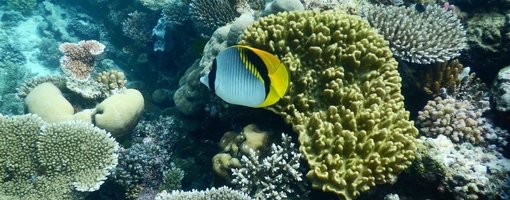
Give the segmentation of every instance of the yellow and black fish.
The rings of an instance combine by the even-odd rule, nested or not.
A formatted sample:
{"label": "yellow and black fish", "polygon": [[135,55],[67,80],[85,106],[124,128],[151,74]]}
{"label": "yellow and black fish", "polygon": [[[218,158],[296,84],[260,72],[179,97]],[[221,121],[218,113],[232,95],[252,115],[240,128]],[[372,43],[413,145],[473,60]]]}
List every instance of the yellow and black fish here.
{"label": "yellow and black fish", "polygon": [[215,94],[228,103],[252,107],[264,107],[269,106],[277,102],[285,93],[289,85],[289,74],[287,69],[281,61],[276,56],[262,50],[247,46],[237,45],[228,48],[219,53],[213,62],[211,70],[206,76],[200,78],[200,81],[212,90]]}

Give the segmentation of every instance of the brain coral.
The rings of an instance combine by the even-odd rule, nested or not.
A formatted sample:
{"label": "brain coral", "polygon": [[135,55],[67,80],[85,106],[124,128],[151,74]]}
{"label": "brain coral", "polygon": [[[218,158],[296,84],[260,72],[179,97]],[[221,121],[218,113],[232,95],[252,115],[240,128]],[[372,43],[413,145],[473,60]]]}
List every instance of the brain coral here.
{"label": "brain coral", "polygon": [[0,178],[0,199],[24,199],[28,200],[45,199],[59,200],[64,199],[76,199],[81,194],[75,191],[93,191],[98,189],[117,162],[117,154],[118,144],[107,132],[81,122],[46,123],[39,117],[35,115],[28,115],[8,117],[0,115]]}
{"label": "brain coral", "polygon": [[401,80],[397,71],[397,64],[383,38],[370,28],[369,24],[357,17],[336,12],[305,12],[280,13],[263,18],[248,28],[243,34],[241,44],[248,45],[274,53],[288,66],[292,80],[287,93],[272,109],[286,119],[299,134],[300,150],[308,162],[310,169],[306,176],[312,183],[313,187],[335,193],[342,199],[352,199],[376,184],[389,182],[395,179],[397,174],[411,164],[415,149],[415,137],[418,133],[412,122],[408,120],[410,114],[404,108],[403,97],[400,92]]}

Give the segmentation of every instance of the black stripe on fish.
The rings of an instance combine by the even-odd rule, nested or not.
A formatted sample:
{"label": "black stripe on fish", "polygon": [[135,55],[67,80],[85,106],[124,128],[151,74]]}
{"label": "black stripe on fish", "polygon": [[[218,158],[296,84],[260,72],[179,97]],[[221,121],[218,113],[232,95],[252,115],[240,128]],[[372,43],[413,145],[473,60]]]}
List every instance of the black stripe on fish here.
{"label": "black stripe on fish", "polygon": [[213,63],[211,68],[211,72],[210,70],[208,80],[209,87],[213,94],[214,92],[215,94],[215,83],[217,67],[217,60],[215,59],[214,58]]}
{"label": "black stripe on fish", "polygon": [[[245,51],[241,51],[241,53],[245,53],[245,54],[248,59],[252,63],[256,70],[264,81],[265,93],[265,97],[266,99],[270,91],[270,85],[271,83],[268,75],[268,71],[266,66],[262,59],[254,52],[248,49]],[[255,74],[254,74],[255,76],[257,75]]]}

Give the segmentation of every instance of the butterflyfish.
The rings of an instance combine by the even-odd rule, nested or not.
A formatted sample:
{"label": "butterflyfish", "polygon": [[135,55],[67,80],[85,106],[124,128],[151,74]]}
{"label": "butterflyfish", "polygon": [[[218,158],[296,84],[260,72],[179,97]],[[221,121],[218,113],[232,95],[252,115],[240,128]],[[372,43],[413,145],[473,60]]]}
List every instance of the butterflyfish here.
{"label": "butterflyfish", "polygon": [[219,53],[213,61],[210,72],[206,75],[200,78],[200,81],[219,97],[228,103],[245,106],[258,108],[272,105],[283,97],[289,85],[289,74],[285,65],[274,55],[268,52],[248,46],[240,45],[229,47]]}

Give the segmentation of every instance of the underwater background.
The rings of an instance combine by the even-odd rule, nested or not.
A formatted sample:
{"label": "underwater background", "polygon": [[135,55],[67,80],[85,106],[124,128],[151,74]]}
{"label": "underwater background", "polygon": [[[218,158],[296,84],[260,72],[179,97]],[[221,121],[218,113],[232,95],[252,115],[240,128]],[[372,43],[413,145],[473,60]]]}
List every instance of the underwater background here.
{"label": "underwater background", "polygon": [[[310,199],[510,199],[510,150],[508,145],[510,121],[510,1],[504,0],[203,0],[0,0],[0,199],[12,200],[51,199],[129,199],[187,200]],[[286,93],[276,104],[261,109],[227,104],[198,80],[210,72],[215,58],[222,50],[234,45],[243,45],[266,51],[278,57],[289,70],[290,83]]]}

